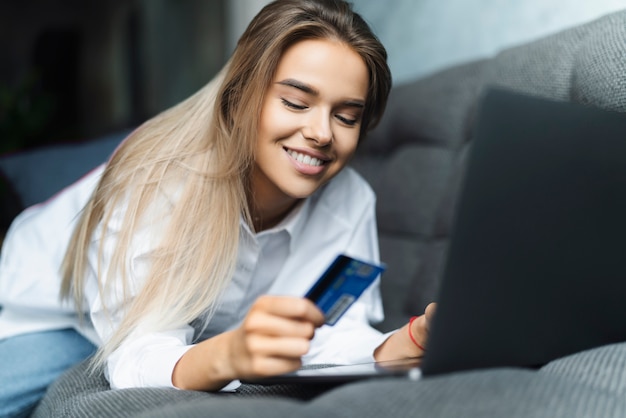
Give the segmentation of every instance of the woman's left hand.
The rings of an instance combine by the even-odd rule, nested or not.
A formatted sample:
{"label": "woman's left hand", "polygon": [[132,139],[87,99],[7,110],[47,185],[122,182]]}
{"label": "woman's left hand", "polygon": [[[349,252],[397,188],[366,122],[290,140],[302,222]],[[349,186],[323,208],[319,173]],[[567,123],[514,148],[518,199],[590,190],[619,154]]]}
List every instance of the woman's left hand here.
{"label": "woman's left hand", "polygon": [[431,303],[426,308],[424,314],[414,318],[408,323],[393,334],[375,350],[374,356],[376,361],[382,361],[416,357],[422,356],[427,346],[428,336],[431,322],[436,309],[436,303]]}

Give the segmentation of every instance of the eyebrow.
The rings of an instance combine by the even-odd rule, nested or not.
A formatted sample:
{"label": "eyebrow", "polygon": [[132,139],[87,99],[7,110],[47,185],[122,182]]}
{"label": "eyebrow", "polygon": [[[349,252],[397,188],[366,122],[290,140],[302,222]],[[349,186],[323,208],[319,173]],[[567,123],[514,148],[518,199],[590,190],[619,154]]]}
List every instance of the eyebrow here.
{"label": "eyebrow", "polygon": [[[316,97],[320,94],[318,90],[313,87],[309,85],[294,79],[286,79],[275,83],[277,84],[289,87],[295,88],[305,93]],[[366,103],[360,100],[348,100],[343,104],[351,107],[364,108]]]}

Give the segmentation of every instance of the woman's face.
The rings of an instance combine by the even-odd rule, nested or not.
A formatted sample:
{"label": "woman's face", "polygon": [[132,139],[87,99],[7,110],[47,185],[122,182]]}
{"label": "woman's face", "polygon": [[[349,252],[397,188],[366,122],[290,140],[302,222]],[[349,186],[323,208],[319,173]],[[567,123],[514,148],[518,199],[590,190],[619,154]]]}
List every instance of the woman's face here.
{"label": "woman's face", "polygon": [[251,177],[256,200],[260,203],[279,200],[285,203],[307,197],[332,178],[347,164],[357,147],[363,109],[367,95],[369,75],[366,65],[358,54],[341,42],[329,40],[305,40],[295,44],[285,51],[278,65],[275,78],[267,90],[262,109],[255,156],[256,166]]}

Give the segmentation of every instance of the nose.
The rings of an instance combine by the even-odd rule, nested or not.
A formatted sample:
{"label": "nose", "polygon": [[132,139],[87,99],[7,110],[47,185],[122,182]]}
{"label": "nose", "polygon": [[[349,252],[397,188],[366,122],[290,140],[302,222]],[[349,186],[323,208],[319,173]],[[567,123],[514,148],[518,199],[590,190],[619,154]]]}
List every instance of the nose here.
{"label": "nose", "polygon": [[307,119],[306,123],[302,130],[304,136],[307,140],[311,140],[317,143],[321,147],[326,146],[332,142],[333,138],[333,134],[331,126],[331,118],[328,113],[320,110],[316,112],[312,112]]}

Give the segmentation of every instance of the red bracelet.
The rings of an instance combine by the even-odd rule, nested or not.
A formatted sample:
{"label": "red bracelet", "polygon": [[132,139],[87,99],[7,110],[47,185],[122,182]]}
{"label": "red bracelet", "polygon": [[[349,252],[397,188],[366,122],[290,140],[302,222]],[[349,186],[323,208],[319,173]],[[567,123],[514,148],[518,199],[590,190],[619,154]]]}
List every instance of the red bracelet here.
{"label": "red bracelet", "polygon": [[409,336],[412,342],[419,348],[423,351],[426,351],[425,347],[424,347],[420,344],[417,341],[413,335],[411,330],[412,326],[412,323],[420,316],[414,316],[410,318],[408,330]]}

